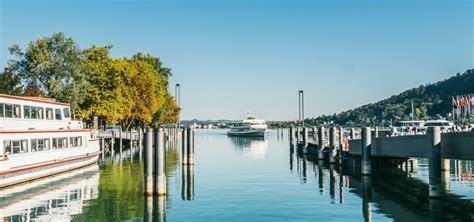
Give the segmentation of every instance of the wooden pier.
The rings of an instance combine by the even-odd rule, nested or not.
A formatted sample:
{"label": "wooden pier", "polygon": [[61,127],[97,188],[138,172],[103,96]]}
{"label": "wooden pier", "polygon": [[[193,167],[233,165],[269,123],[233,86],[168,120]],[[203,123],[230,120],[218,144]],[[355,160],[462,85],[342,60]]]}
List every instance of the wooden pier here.
{"label": "wooden pier", "polygon": [[318,130],[312,129],[309,134],[307,129],[298,129],[290,128],[289,132],[297,134],[295,135],[290,135],[290,143],[296,145],[299,151],[304,154],[311,155],[317,155],[318,159],[323,160],[327,160],[331,164],[343,164],[350,165],[354,168],[360,169],[360,174],[365,175],[371,175],[373,169],[378,169],[388,167],[397,167],[411,169],[416,165],[416,158],[429,158],[429,196],[433,198],[440,197],[442,192],[441,181],[441,172],[446,171],[450,169],[450,160],[474,160],[474,132],[460,132],[442,133],[439,127],[429,128],[428,132],[424,135],[394,136],[389,136],[384,130],[382,134],[377,126],[373,131],[371,127],[365,127],[361,129],[361,138],[355,138],[355,134],[354,129],[351,129],[349,134],[345,136],[343,128],[329,127],[329,130],[322,126]]}

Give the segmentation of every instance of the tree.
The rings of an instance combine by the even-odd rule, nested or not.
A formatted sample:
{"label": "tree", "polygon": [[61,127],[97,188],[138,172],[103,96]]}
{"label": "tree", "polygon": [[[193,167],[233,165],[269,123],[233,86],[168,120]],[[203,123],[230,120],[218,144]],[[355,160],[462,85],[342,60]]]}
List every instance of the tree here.
{"label": "tree", "polygon": [[8,65],[14,73],[20,77],[21,81],[24,86],[37,86],[45,96],[57,99],[57,100],[70,103],[73,111],[79,111],[79,104],[84,101],[87,84],[83,70],[84,55],[82,51],[76,43],[71,38],[67,37],[62,33],[55,33],[49,37],[41,37],[34,41],[30,42],[25,51],[22,51],[18,45],[14,45],[9,48],[11,55],[15,57],[9,61]]}
{"label": "tree", "polygon": [[173,124],[178,122],[179,120],[180,109],[176,103],[176,99],[167,93],[165,96],[165,102],[164,104],[159,111],[155,113],[153,120],[153,126],[158,126],[164,124]]}
{"label": "tree", "polygon": [[5,72],[1,73],[0,74],[0,93],[3,94],[16,95],[20,95],[22,91],[19,76],[15,74],[8,69],[5,69]]}
{"label": "tree", "polygon": [[126,86],[124,90],[125,94],[132,102],[121,121],[122,125],[127,131],[135,120],[149,124],[152,122],[153,115],[162,107],[165,101],[166,88],[162,78],[157,77],[154,67],[149,64],[142,61],[132,61],[124,59],[118,59],[118,61],[123,62],[126,67],[123,71],[122,74],[125,80]]}
{"label": "tree", "polygon": [[156,73],[159,77],[163,79],[165,86],[168,86],[168,80],[170,76],[171,78],[172,72],[171,74],[171,69],[167,67],[164,67],[163,64],[160,59],[149,54],[144,54],[140,52],[132,56],[132,61],[141,61],[151,65],[154,69]]}
{"label": "tree", "polygon": [[84,101],[81,105],[82,108],[81,117],[87,119],[92,119],[93,116],[97,116],[106,122],[114,125],[119,123],[125,116],[126,110],[131,106],[131,102],[124,92],[125,87],[125,82],[120,70],[124,69],[121,63],[110,58],[109,53],[111,46],[101,47],[96,47],[94,46],[84,51],[85,58],[84,69],[85,75],[89,85],[86,92],[86,97]]}

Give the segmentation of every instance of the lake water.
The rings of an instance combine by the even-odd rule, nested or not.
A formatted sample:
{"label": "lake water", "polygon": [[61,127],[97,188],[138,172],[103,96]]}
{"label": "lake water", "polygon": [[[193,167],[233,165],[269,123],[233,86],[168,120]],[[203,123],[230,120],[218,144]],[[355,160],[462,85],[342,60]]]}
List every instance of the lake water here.
{"label": "lake water", "polygon": [[136,149],[101,160],[99,166],[93,166],[74,172],[50,178],[10,190],[0,191],[0,217],[5,221],[27,221],[32,220],[49,221],[259,221],[437,221],[458,220],[471,221],[474,216],[474,181],[471,161],[457,161],[447,178],[449,192],[438,200],[429,200],[428,195],[428,170],[426,160],[420,160],[418,169],[410,173],[399,171],[389,174],[366,177],[354,174],[352,170],[313,161],[311,157],[302,157],[290,151],[287,131],[282,134],[272,130],[265,140],[226,137],[224,130],[195,130],[195,166],[184,166],[180,165],[179,143],[168,144],[166,157],[167,187],[168,193],[166,197],[145,198],[143,194],[143,164],[140,153]]}

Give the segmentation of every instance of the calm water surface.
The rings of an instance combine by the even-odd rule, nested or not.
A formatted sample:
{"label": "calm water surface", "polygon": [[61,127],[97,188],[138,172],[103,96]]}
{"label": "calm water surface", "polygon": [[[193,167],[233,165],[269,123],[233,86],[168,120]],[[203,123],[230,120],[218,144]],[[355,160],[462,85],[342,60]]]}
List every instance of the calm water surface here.
{"label": "calm water surface", "polygon": [[395,221],[435,221],[458,220],[471,221],[474,216],[474,179],[472,175],[472,161],[460,161],[452,165],[450,174],[445,175],[445,187],[450,191],[439,200],[429,200],[428,195],[428,173],[426,160],[420,160],[418,169],[409,173],[398,170],[388,174],[365,177],[355,174],[356,170],[336,167],[314,161],[309,157],[303,157],[291,152],[286,131],[283,135],[273,130],[265,140],[226,137],[224,130],[196,130],[195,141],[195,166],[183,167],[179,161],[179,143],[170,143],[167,148],[166,164],[168,196],[160,198],[143,198],[143,164],[140,153],[135,150],[129,150],[124,154],[102,159],[100,165],[12,189],[0,191],[0,216],[6,221],[26,221],[30,220],[49,221],[144,221]]}

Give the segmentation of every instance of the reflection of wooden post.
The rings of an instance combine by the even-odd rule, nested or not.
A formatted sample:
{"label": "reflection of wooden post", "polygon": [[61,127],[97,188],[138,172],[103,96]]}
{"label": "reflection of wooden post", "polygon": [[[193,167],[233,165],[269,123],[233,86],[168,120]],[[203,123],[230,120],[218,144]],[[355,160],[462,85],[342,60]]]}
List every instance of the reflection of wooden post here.
{"label": "reflection of wooden post", "polygon": [[161,196],[162,195],[166,195],[166,179],[164,167],[165,167],[165,153],[164,140],[165,142],[164,132],[163,128],[159,128],[157,131],[156,146],[155,144],[156,154],[156,163],[155,182],[156,180],[155,188],[156,194]]}
{"label": "reflection of wooden post", "polygon": [[144,204],[145,208],[144,221],[147,222],[152,222],[153,220],[153,198],[152,196],[148,196],[144,198]]}
{"label": "reflection of wooden post", "polygon": [[144,169],[145,179],[144,186],[145,184],[145,196],[149,196],[153,195],[153,160],[153,129],[149,128],[148,127],[145,137],[145,165]]}
{"label": "reflection of wooden post", "polygon": [[[369,221],[368,222],[372,221],[371,205],[372,199],[372,180],[371,176],[365,175],[363,175],[362,178],[362,189],[363,195],[362,193],[363,201],[363,214],[365,221]],[[370,135],[370,130],[369,133]]]}
{"label": "reflection of wooden post", "polygon": [[292,126],[290,126],[289,131],[289,139],[291,144],[293,144],[295,139],[295,134],[294,127]]}

